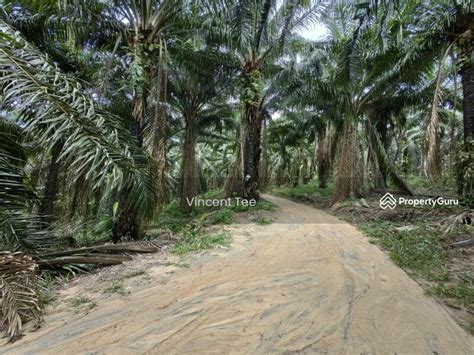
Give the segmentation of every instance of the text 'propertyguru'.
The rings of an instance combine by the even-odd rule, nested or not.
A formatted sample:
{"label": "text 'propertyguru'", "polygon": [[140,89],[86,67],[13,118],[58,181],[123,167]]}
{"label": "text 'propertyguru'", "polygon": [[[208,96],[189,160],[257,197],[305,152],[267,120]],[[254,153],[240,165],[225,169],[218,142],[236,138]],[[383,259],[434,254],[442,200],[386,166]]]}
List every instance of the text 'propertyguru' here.
{"label": "text 'propertyguru'", "polygon": [[450,199],[442,197],[421,199],[419,198],[412,198],[398,197],[398,205],[406,205],[415,207],[418,206],[454,206],[459,204],[459,201],[456,199]]}

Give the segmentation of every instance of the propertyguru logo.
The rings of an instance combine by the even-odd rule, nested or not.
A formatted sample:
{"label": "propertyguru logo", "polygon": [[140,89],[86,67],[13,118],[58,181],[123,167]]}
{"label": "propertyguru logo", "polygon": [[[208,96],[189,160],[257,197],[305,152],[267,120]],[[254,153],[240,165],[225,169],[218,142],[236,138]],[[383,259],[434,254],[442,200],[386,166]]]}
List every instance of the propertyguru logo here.
{"label": "propertyguru logo", "polygon": [[438,206],[457,206],[459,203],[458,199],[450,199],[442,197],[431,198],[411,198],[401,197],[395,198],[391,193],[387,193],[383,196],[382,196],[379,202],[381,209],[388,209],[386,208],[394,209],[397,205],[404,206],[402,205],[415,207],[420,206],[429,206],[433,207]]}

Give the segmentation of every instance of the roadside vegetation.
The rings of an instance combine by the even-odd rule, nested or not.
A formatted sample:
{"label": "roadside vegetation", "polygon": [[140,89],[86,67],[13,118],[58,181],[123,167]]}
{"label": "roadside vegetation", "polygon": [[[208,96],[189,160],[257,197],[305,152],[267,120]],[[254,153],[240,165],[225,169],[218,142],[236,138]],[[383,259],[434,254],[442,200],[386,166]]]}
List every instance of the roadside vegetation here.
{"label": "roadside vegetation", "polygon": [[[172,202],[166,206],[160,214],[157,219],[159,223],[152,226],[148,233],[150,238],[153,238],[157,235],[161,236],[168,235],[170,239],[174,242],[171,248],[171,252],[181,255],[191,252],[197,252],[218,246],[225,247],[229,245],[231,241],[231,237],[229,233],[220,231],[216,232],[215,226],[222,226],[229,225],[233,223],[254,223],[262,225],[272,223],[271,217],[265,217],[264,212],[276,211],[276,207],[270,202],[260,199],[254,207],[245,206],[232,201],[231,206],[210,208],[204,207],[195,208],[191,214],[184,212],[180,209],[178,201]],[[210,198],[207,196],[219,196],[212,193],[203,196],[203,198]]]}
{"label": "roadside vegetation", "polygon": [[87,297],[82,295],[78,295],[71,299],[70,304],[71,302],[72,307],[73,307],[78,310],[90,310],[96,307],[96,302],[92,301]]}

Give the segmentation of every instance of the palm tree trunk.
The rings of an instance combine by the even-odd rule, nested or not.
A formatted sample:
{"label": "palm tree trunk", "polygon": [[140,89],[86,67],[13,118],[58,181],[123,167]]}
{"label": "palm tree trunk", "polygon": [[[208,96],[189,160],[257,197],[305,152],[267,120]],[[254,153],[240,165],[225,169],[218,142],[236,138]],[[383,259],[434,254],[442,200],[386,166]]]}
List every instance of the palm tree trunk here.
{"label": "palm tree trunk", "polygon": [[360,197],[360,172],[358,171],[360,166],[359,161],[358,146],[356,138],[357,133],[356,128],[356,123],[347,117],[343,126],[343,132],[337,154],[337,173],[335,190],[333,191],[332,202],[335,203],[340,202],[351,196]]}
{"label": "palm tree trunk", "polygon": [[453,166],[456,159],[456,125],[457,127],[456,120],[456,109],[457,105],[458,85],[458,75],[455,56],[453,50],[451,50],[450,57],[453,64],[453,74],[452,78],[453,82],[453,89],[454,93],[453,102],[453,109],[452,116],[449,122],[449,132],[448,136],[449,138],[448,149],[447,153],[449,154],[449,158],[448,162],[449,166],[449,171],[452,171]]}
{"label": "palm tree trunk", "polygon": [[169,202],[169,191],[167,182],[166,173],[168,167],[167,160],[167,125],[166,116],[162,113],[158,113],[155,119],[154,128],[155,141],[152,150],[152,156],[155,162],[157,171],[158,201],[158,205],[162,205]]}
{"label": "palm tree trunk", "polygon": [[331,148],[330,140],[329,127],[327,126],[324,130],[319,136],[319,141],[317,151],[317,160],[318,174],[319,188],[326,188],[328,182],[330,170],[331,161],[330,146]]}
{"label": "palm tree trunk", "polygon": [[257,64],[249,62],[243,69],[244,77],[246,84],[241,99],[243,103],[243,107],[240,131],[240,146],[237,152],[237,159],[234,168],[226,185],[226,193],[229,197],[234,194],[245,199],[259,199],[259,167],[261,151],[262,114],[260,108],[263,86],[261,79],[261,72]]}
{"label": "palm tree trunk", "polygon": [[243,143],[243,161],[244,193],[242,197],[249,199],[259,199],[259,164],[261,152],[261,148],[260,144],[261,140],[261,128],[262,126],[261,117],[256,106],[247,104],[244,111],[244,121],[243,123],[245,127],[243,131],[244,132]]}
{"label": "palm tree trunk", "polygon": [[[385,111],[378,112],[378,117],[375,117],[374,120],[376,122],[375,127],[377,130],[384,149],[387,153],[388,148],[387,127],[387,119]],[[376,188],[385,191],[387,187],[387,173],[383,165],[378,165],[380,171],[376,173],[376,178],[375,180]]]}
{"label": "palm tree trunk", "polygon": [[264,191],[267,187],[269,182],[268,175],[268,153],[267,149],[266,126],[266,121],[262,119],[262,146],[260,163],[259,168],[259,186],[261,191]]}
{"label": "palm tree trunk", "polygon": [[474,168],[474,65],[471,60],[462,68],[461,75],[463,90],[463,117],[464,143],[463,156],[461,159],[458,178],[461,192],[463,196],[470,205],[474,204],[474,172],[473,174]]}
{"label": "palm tree trunk", "polygon": [[123,197],[120,202],[120,211],[113,225],[112,230],[112,239],[115,244],[120,241],[129,240],[137,240],[142,238],[142,232],[140,226],[141,224],[138,218],[135,210],[128,205],[126,200]]}
{"label": "palm tree trunk", "polygon": [[245,105],[242,116],[240,139],[240,143],[237,152],[237,159],[227,179],[225,190],[227,196],[235,195],[247,199],[259,199],[259,165],[261,153],[261,149],[260,145],[261,139],[261,122],[260,115],[257,111],[257,107],[250,105]]}
{"label": "palm tree trunk", "polygon": [[244,69],[246,84],[244,99],[244,107],[242,119],[242,137],[241,141],[243,177],[243,198],[250,199],[259,199],[259,167],[261,152],[262,114],[260,107],[262,99],[262,93],[263,87],[260,68],[256,63],[249,62]]}
{"label": "palm tree trunk", "polygon": [[378,161],[377,155],[374,148],[369,144],[368,155],[367,164],[373,174],[373,181],[374,179],[373,190],[385,193],[387,190],[386,180],[385,179],[381,172],[382,170]]}
{"label": "palm tree trunk", "polygon": [[[142,235],[140,226],[141,224],[136,211],[128,205],[127,196],[128,195],[127,191],[119,191],[119,211],[118,215],[114,221],[112,229],[112,239],[114,243],[124,240],[134,239],[132,240],[140,239]],[[142,117],[145,111],[145,99],[141,96],[137,96],[134,100],[132,113],[133,117],[130,127],[130,131],[136,138],[139,146],[143,147],[143,130]]]}
{"label": "palm tree trunk", "polygon": [[461,71],[461,75],[463,90],[463,117],[464,139],[465,144],[471,143],[471,140],[474,139],[474,65],[471,58],[471,61],[464,66]]}
{"label": "palm tree trunk", "polygon": [[166,173],[168,167],[167,160],[168,123],[167,120],[165,103],[167,99],[167,73],[160,65],[154,65],[151,69],[149,74],[152,87],[150,94],[153,103],[154,115],[152,129],[152,141],[151,154],[156,164],[157,173],[156,171],[158,191],[158,205],[160,206],[168,202],[169,202],[169,192]]}
{"label": "palm tree trunk", "polygon": [[47,176],[45,186],[45,190],[39,209],[39,213],[42,217],[43,222],[48,225],[54,221],[54,205],[57,198],[59,187],[59,181],[60,161],[58,160],[62,150],[62,143],[56,143],[53,147],[51,151],[51,158]]}
{"label": "palm tree trunk", "polygon": [[243,186],[243,173],[242,164],[243,160],[242,155],[242,142],[243,136],[241,132],[242,130],[242,126],[239,131],[236,132],[236,140],[239,144],[236,144],[236,159],[230,168],[224,184],[225,197],[230,197],[234,195],[243,196],[244,187]]}
{"label": "palm tree trunk", "polygon": [[385,171],[386,177],[390,178],[391,182],[397,187],[404,193],[408,195],[413,195],[413,193],[401,176],[397,172],[394,164],[392,160],[388,156],[386,152],[381,139],[378,132],[373,125],[368,119],[365,123],[365,127],[367,140],[370,149],[373,153],[371,156],[374,161],[374,165],[377,167],[377,171]]}
{"label": "palm tree trunk", "polygon": [[184,212],[189,213],[192,211],[192,205],[189,203],[193,197],[197,196],[198,190],[199,177],[197,174],[198,172],[196,162],[195,146],[196,142],[195,121],[194,117],[190,117],[186,120],[185,137],[183,149],[182,176],[182,184],[180,200],[180,207]]}

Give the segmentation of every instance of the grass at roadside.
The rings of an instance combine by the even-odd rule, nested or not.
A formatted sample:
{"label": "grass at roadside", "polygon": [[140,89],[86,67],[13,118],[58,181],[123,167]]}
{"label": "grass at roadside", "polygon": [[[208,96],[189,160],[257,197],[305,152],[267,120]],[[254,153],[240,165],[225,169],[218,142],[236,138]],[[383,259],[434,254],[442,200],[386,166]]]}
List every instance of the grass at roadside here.
{"label": "grass at roadside", "polygon": [[[456,308],[465,307],[470,313],[474,313],[474,280],[471,274],[461,278],[449,284],[439,284],[433,287],[429,292],[431,294],[444,299],[448,301],[448,304],[452,307]],[[470,324],[474,323],[474,319],[472,319]],[[470,329],[474,333],[474,329]]]}
{"label": "grass at roadside", "polygon": [[[221,207],[210,207],[196,206],[189,215],[181,211],[178,201],[176,199],[164,207],[162,211],[156,219],[156,221],[150,228],[161,231],[166,230],[174,234],[179,234],[183,231],[189,228],[189,226],[198,224],[203,225],[213,225],[230,224],[234,222],[237,215],[247,216],[249,221],[252,221],[252,216],[259,215],[259,211],[274,211],[277,207],[270,202],[263,200],[258,201],[255,207],[247,206],[233,202],[231,206]],[[215,192],[199,197],[204,199],[213,198],[217,198]]]}
{"label": "grass at roadside", "polygon": [[[446,248],[447,236],[438,228],[434,227],[429,223],[418,222],[413,229],[404,230],[403,227],[397,227],[394,223],[382,222],[360,223],[359,228],[373,241],[389,252],[392,259],[416,279],[430,281],[425,285],[428,294],[435,296],[445,301],[450,306],[457,309],[465,309],[469,314],[474,314],[474,277],[472,266],[468,259],[463,262],[459,251]],[[462,230],[467,230],[467,226],[460,226],[456,232],[464,234]]]}
{"label": "grass at roadside", "polygon": [[192,233],[188,232],[181,236],[180,240],[172,247],[171,251],[176,254],[181,255],[186,254],[190,252],[197,252],[205,250],[211,249],[217,246],[228,246],[231,241],[231,237],[229,233],[221,232],[222,233],[204,234]]}
{"label": "grass at roadside", "polygon": [[96,307],[97,305],[94,301],[90,299],[86,296],[80,295],[76,295],[78,296],[73,297],[70,301],[71,306],[75,309],[75,312],[84,311],[89,311]]}
{"label": "grass at roadside", "polygon": [[407,270],[415,277],[423,277],[430,281],[443,281],[447,280],[448,276],[446,265],[449,254],[441,244],[442,236],[436,231],[423,224],[417,225],[411,229],[405,229],[398,227],[394,223],[383,221],[374,221],[372,222],[365,222],[358,225],[359,229],[370,238],[370,241],[376,243],[389,252],[389,254],[396,264]]}
{"label": "grass at roadside", "polygon": [[307,185],[288,186],[273,187],[272,191],[273,194],[292,199],[298,201],[304,202],[308,202],[320,206],[319,208],[328,206],[330,202],[333,187],[332,183],[331,185],[325,188],[319,188],[316,181],[310,181]]}
{"label": "grass at roadside", "polygon": [[122,295],[122,296],[127,294],[123,281],[119,280],[113,280],[103,291],[104,293],[109,294],[117,294]]}

